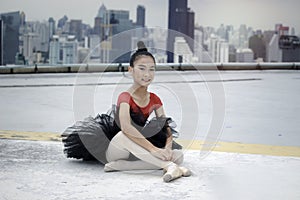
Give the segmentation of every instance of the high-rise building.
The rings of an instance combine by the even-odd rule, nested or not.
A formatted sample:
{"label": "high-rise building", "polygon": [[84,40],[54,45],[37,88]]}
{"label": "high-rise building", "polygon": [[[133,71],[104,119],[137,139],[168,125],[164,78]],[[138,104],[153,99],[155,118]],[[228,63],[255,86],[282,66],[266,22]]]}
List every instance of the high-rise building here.
{"label": "high-rise building", "polygon": [[184,37],[177,37],[175,38],[174,47],[174,63],[181,63],[185,62],[190,63],[193,61],[193,53],[190,48]]}
{"label": "high-rise building", "polygon": [[210,57],[211,55],[211,60],[212,62],[216,62],[227,63],[229,60],[229,44],[224,39],[220,39],[220,38],[216,36],[212,36],[209,40],[208,50]]}
{"label": "high-rise building", "polygon": [[189,38],[187,42],[188,42],[189,45],[191,50],[193,51],[194,47],[193,44],[194,46],[193,38],[194,40],[194,36],[195,22],[195,14],[189,7],[187,10],[187,30],[186,34]]}
{"label": "high-rise building", "polygon": [[282,62],[299,62],[300,60],[300,38],[296,37],[298,36],[285,35],[281,35],[279,39],[279,47],[282,51]]}
{"label": "high-rise building", "polygon": [[288,35],[289,33],[289,27],[285,26],[284,26],[281,24],[275,24],[275,31],[278,35],[279,33],[279,36],[284,35]]}
{"label": "high-rise building", "polygon": [[[73,64],[78,63],[78,41],[77,41],[75,36],[73,35],[66,36],[62,37],[57,36],[59,35],[54,35],[51,40],[50,44],[49,57],[49,64],[55,65],[58,64]],[[85,59],[81,53],[81,61]],[[81,48],[84,49],[86,48]]]}
{"label": "high-rise building", "polygon": [[102,4],[98,11],[97,15],[94,20],[94,27],[93,34],[98,35],[101,37],[99,38],[104,38],[104,29],[103,25],[105,20],[107,10],[104,4]]}
{"label": "high-rise building", "polygon": [[26,16],[24,12],[21,12],[20,14],[21,22],[21,26],[24,26],[26,23]]}
{"label": "high-rise building", "polygon": [[90,60],[97,61],[95,62],[100,62],[100,44],[101,40],[100,35],[96,34],[94,35],[90,35],[89,38],[90,57]]}
{"label": "high-rise building", "polygon": [[77,63],[78,59],[77,54],[78,43],[75,36],[68,36],[65,41],[64,40],[61,44],[61,46],[63,53],[63,58],[62,63],[65,64],[72,64]]}
{"label": "high-rise building", "polygon": [[137,27],[145,27],[145,7],[140,5],[137,6],[136,22]]}
{"label": "high-rise building", "polygon": [[278,33],[275,33],[272,38],[270,42],[267,47],[268,51],[267,49],[268,54],[267,61],[270,62],[282,62],[282,51],[279,47],[279,37],[280,37]]}
{"label": "high-rise building", "polygon": [[217,30],[217,34],[220,38],[225,39],[226,39],[226,30],[224,24],[221,24],[219,28]]}
{"label": "high-rise building", "polygon": [[234,45],[230,44],[229,47],[229,56],[228,61],[231,62],[236,62],[236,49]]}
{"label": "high-rise building", "polygon": [[69,34],[74,35],[77,40],[77,41],[81,41],[83,39],[82,34],[82,20],[72,20],[70,21]]}
{"label": "high-rise building", "polygon": [[17,10],[17,12],[13,12],[0,14],[0,19],[2,20],[3,26],[3,63],[4,65],[9,64],[14,64],[15,62],[15,57],[19,51],[19,30],[21,23],[21,19],[20,14]]}
{"label": "high-rise building", "polygon": [[95,17],[94,19],[94,23],[93,34],[99,35],[100,37],[101,31],[102,18],[98,17]]}
{"label": "high-rise building", "polygon": [[254,35],[249,38],[249,48],[252,49],[252,50],[254,54],[254,58],[255,60],[259,58],[263,59],[263,61],[266,61],[266,48],[264,40],[262,34],[256,34],[258,35]]}
{"label": "high-rise building", "polygon": [[111,36],[115,35],[124,31],[126,31],[134,28],[134,24],[133,24],[132,20],[129,19],[129,11],[123,10],[107,10],[105,6],[102,4],[95,19],[94,32],[94,34],[100,34],[101,41],[105,40]]}
{"label": "high-rise building", "polygon": [[35,33],[31,33],[31,32],[23,35],[23,54],[27,64],[33,64],[34,58],[34,53],[38,51],[37,48],[38,43],[38,39],[39,35]]}
{"label": "high-rise building", "polygon": [[208,47],[208,51],[211,58],[211,61],[214,62],[219,62],[217,61],[218,55],[218,38],[214,35],[212,35],[209,39]]}
{"label": "high-rise building", "polygon": [[26,22],[26,26],[24,28],[23,26],[22,34],[20,38],[21,43],[20,47],[20,51],[24,56],[27,63],[28,64],[32,64],[37,60],[36,57],[37,53],[39,53],[45,61],[49,56],[48,51],[49,53],[49,36],[50,32],[49,30],[49,26],[47,22]]}
{"label": "high-rise building", "polygon": [[226,27],[225,40],[229,42],[229,38],[230,38],[234,31],[234,27],[231,25],[227,25]]}
{"label": "high-rise building", "polygon": [[296,28],[292,27],[290,33],[290,35],[295,35],[295,29]]}
{"label": "high-rise building", "polygon": [[191,50],[193,51],[194,27],[194,12],[191,11],[187,6],[187,0],[169,0],[169,5],[168,26],[169,31],[167,43],[167,48],[168,62],[173,62],[174,60],[174,46],[175,38],[177,37],[181,37],[183,36],[187,42]]}
{"label": "high-rise building", "polygon": [[267,30],[269,31],[264,31],[263,34],[263,39],[266,49],[266,60],[264,61],[268,61],[269,54],[269,50],[268,46],[272,38],[275,33],[275,31],[273,30]]}
{"label": "high-rise building", "polygon": [[245,62],[249,63],[250,62],[254,62],[254,55],[252,50],[250,49],[237,49],[236,56],[236,61],[239,62]]}
{"label": "high-rise building", "polygon": [[55,33],[55,21],[51,16],[48,21],[49,29],[49,40],[52,38]]}
{"label": "high-rise building", "polygon": [[36,31],[33,33],[36,33],[38,35],[38,39],[37,44],[38,42],[36,49],[38,51],[44,52],[48,52],[49,50],[49,35],[50,33],[48,24],[45,22],[44,22],[36,24],[38,25]]}
{"label": "high-rise building", "polygon": [[289,35],[289,27],[285,26],[281,24],[276,24],[275,26],[275,30],[273,31],[269,31],[269,34],[273,33],[272,38],[268,44],[267,49],[267,61],[270,62],[299,62],[300,60],[300,38],[296,36],[292,35]]}
{"label": "high-rise building", "polygon": [[51,38],[51,39],[49,51],[49,63],[50,65],[54,65],[59,64],[60,60],[60,49],[59,36],[55,35]]}
{"label": "high-rise building", "polygon": [[89,55],[89,48],[79,47],[78,50],[78,63],[87,63]]}
{"label": "high-rise building", "polygon": [[58,20],[58,24],[57,27],[63,29],[63,28],[68,20],[68,18],[65,14],[63,18],[62,16],[62,18]]}
{"label": "high-rise building", "polygon": [[221,41],[220,39],[218,46],[219,44],[218,60],[218,62],[223,63],[228,63],[229,61],[229,46],[228,42],[222,39]]}
{"label": "high-rise building", "polygon": [[107,16],[109,23],[112,27],[112,35],[114,35],[134,28],[134,26],[132,22],[129,17],[129,11],[123,10],[108,10],[107,12]]}
{"label": "high-rise building", "polygon": [[281,26],[280,28],[279,26],[279,35],[288,35],[289,33],[289,27],[285,26]]}
{"label": "high-rise building", "polygon": [[243,48],[248,48],[248,33],[247,26],[245,24],[241,24],[243,25],[240,25],[239,29],[239,33],[238,48],[245,49]]}
{"label": "high-rise building", "polygon": [[300,48],[297,48],[293,49],[283,49],[282,54],[282,62],[300,62]]}
{"label": "high-rise building", "polygon": [[197,29],[195,29],[194,40],[195,44],[194,45],[194,58],[195,56],[198,60],[198,62],[202,62],[203,58],[202,60],[203,48],[203,32]]}
{"label": "high-rise building", "polygon": [[3,21],[0,17],[0,66],[4,65],[3,64],[3,49],[4,51],[3,46]]}

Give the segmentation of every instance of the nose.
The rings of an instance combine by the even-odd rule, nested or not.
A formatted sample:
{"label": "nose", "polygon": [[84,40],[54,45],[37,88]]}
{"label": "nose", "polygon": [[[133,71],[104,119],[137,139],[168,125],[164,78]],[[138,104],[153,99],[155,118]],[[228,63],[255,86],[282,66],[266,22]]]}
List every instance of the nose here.
{"label": "nose", "polygon": [[149,70],[145,70],[143,75],[146,77],[148,77],[150,73],[150,71]]}

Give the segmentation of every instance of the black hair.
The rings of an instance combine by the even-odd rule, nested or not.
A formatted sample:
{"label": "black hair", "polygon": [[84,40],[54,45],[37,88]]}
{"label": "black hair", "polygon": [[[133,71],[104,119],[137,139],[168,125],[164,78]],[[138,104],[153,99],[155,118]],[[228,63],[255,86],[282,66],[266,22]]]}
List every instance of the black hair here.
{"label": "black hair", "polygon": [[144,42],[140,41],[137,44],[138,49],[136,50],[134,54],[133,53],[130,59],[130,66],[132,67],[134,66],[134,62],[141,56],[148,56],[152,58],[155,64],[155,59],[153,55],[149,52],[148,51],[148,50],[145,45]]}

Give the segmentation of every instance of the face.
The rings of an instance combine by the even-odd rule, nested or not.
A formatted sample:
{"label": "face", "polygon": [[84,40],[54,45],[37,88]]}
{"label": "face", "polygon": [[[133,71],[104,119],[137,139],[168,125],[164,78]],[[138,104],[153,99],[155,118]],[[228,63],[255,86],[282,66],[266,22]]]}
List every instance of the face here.
{"label": "face", "polygon": [[146,87],[149,86],[152,81],[153,81],[155,72],[155,65],[154,61],[151,57],[147,56],[141,56],[134,62],[134,66],[133,67],[129,67],[129,72],[131,72],[134,80],[135,84]]}

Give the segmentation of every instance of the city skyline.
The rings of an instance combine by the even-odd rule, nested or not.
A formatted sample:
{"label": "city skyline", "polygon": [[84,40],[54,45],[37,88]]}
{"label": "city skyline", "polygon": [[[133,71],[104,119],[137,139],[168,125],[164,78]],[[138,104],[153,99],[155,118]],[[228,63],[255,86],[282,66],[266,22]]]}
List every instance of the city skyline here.
{"label": "city skyline", "polygon": [[[258,29],[265,30],[273,30],[276,23],[280,23],[291,28],[294,27],[296,31],[296,34],[300,34],[300,25],[297,20],[300,16],[297,11],[300,6],[299,0],[288,0],[284,1],[276,0],[254,0],[250,1],[246,0],[228,0],[224,1],[218,0],[189,0],[188,5],[195,13],[195,23],[202,26],[211,26],[217,28],[222,24],[227,25],[233,25],[236,29],[242,24],[252,27],[256,30]],[[146,26],[151,27],[156,27],[167,28],[168,20],[168,0],[128,0],[124,1],[108,0],[89,0],[85,1],[85,5],[86,9],[82,9],[82,1],[78,0],[69,1],[65,0],[39,1],[39,4],[44,6],[48,10],[42,9],[36,9],[37,2],[33,0],[22,1],[12,0],[8,1],[0,0],[1,4],[0,13],[15,11],[24,11],[27,21],[40,21],[47,20],[52,16],[56,21],[66,15],[71,19],[82,19],[84,23],[93,26],[94,20],[99,8],[103,3],[108,9],[123,10],[129,10],[131,20],[136,21],[136,8],[139,4],[145,6],[146,12]]]}

